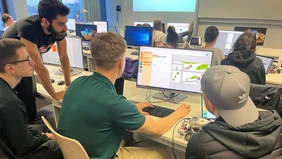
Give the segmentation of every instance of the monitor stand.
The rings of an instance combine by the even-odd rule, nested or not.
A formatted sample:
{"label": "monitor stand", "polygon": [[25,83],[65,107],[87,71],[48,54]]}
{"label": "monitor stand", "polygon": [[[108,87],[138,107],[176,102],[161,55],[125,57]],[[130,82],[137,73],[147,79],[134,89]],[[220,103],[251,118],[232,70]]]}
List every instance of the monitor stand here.
{"label": "monitor stand", "polygon": [[[78,74],[82,72],[79,70],[78,70],[71,68],[70,72],[71,74],[69,75],[73,76]],[[61,75],[62,77],[63,73],[61,69],[60,69],[56,72],[54,73],[57,75]]]}
{"label": "monitor stand", "polygon": [[139,55],[139,51],[134,51],[130,53],[132,54],[130,55]]}
{"label": "monitor stand", "polygon": [[166,101],[168,101],[172,103],[177,104],[183,100],[188,96],[183,94],[178,94],[178,95],[174,93],[170,92],[164,92],[160,93],[162,92],[154,94],[153,93],[152,97]]}

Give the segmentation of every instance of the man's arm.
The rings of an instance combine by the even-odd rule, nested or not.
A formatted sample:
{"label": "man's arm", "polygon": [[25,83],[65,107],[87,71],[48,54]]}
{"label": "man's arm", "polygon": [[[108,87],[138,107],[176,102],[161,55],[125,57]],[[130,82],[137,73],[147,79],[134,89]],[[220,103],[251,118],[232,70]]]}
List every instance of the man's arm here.
{"label": "man's arm", "polygon": [[67,53],[67,48],[66,39],[62,39],[64,40],[58,41],[57,40],[58,52],[60,59],[61,67],[63,72],[66,85],[67,86],[71,83],[70,74],[70,63]]}
{"label": "man's arm", "polygon": [[36,44],[35,44],[24,38],[21,38],[21,40],[26,46],[27,51],[35,63],[34,68],[38,76],[41,83],[47,92],[55,99],[62,99],[64,95],[65,91],[58,92],[56,93],[51,83],[49,73],[47,69],[43,63],[39,52]]}
{"label": "man's arm", "polygon": [[145,122],[142,127],[135,131],[137,132],[144,133],[146,134],[160,136],[167,132],[168,130],[172,128],[175,123],[180,119],[186,116],[190,113],[190,106],[185,104],[184,104],[177,108],[173,113],[166,117],[162,118],[157,121],[148,116],[146,116]]}

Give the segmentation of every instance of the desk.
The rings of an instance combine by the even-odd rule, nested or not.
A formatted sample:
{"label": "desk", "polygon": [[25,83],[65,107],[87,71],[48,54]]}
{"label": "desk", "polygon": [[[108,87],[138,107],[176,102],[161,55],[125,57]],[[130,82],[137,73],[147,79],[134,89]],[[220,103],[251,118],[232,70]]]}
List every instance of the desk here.
{"label": "desk", "polygon": [[[145,101],[146,92],[147,90],[146,89],[136,88],[136,83],[132,81],[125,81],[124,88],[124,96],[129,100],[135,102],[141,102]],[[54,116],[56,124],[57,124],[59,119],[58,120],[60,110],[62,105],[62,100],[56,100],[52,99],[45,89],[43,87],[41,84],[37,84],[37,86],[38,96],[44,99],[44,100],[51,101],[51,102],[53,106]],[[191,105],[191,112],[187,117],[197,116],[201,117],[201,99],[199,94],[191,94],[181,103],[187,103]],[[170,147],[172,146],[172,139],[173,129],[170,129],[170,130],[160,137],[156,137],[148,135],[142,134],[138,134],[155,141],[161,143]],[[185,150],[187,143],[183,136],[181,136],[176,132],[179,128],[181,126],[181,122],[180,122],[175,129],[174,137],[175,149],[177,149],[183,152],[185,152]],[[50,76],[56,80],[56,81],[53,85],[56,91],[64,90],[64,86],[58,86],[56,82],[61,79],[63,79],[63,76],[58,76],[53,73],[57,71],[57,67],[51,66],[46,66],[50,72]],[[151,98],[152,105],[153,104],[158,105],[169,108],[174,109],[181,105],[179,104],[173,104],[156,99]],[[81,76],[90,75],[93,73],[91,72],[83,71],[83,72],[77,75],[72,77],[71,80],[73,80]],[[158,119],[157,117],[149,116],[156,120]],[[156,93],[158,91],[152,91],[152,93]]]}
{"label": "desk", "polygon": [[[83,56],[86,56],[87,57],[87,61],[88,69],[90,72],[94,72],[95,67],[91,53],[91,51],[89,50],[83,50]],[[126,49],[126,57],[129,57],[133,59],[138,59],[138,56],[136,55],[131,55],[132,52],[137,51],[136,49]]]}
{"label": "desk", "polygon": [[267,74],[266,77],[266,82],[267,84],[271,84],[278,85],[282,87],[282,73],[280,74]]}

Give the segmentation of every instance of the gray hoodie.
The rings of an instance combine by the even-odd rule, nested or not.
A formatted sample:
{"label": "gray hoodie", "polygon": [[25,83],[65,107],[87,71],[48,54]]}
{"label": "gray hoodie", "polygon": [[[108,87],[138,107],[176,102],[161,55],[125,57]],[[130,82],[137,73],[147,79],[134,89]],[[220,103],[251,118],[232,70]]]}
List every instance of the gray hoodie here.
{"label": "gray hoodie", "polygon": [[238,127],[234,127],[228,124],[220,117],[214,122],[210,123],[203,127],[203,130],[197,133],[192,135],[188,143],[186,150],[186,158],[192,159],[197,158],[201,159],[210,158],[220,159],[221,158],[239,159],[244,158],[258,158],[262,157],[271,158],[271,159],[279,156],[282,158],[282,150],[281,129],[281,119],[277,112],[267,111],[259,111],[259,119],[252,123],[249,123]]}

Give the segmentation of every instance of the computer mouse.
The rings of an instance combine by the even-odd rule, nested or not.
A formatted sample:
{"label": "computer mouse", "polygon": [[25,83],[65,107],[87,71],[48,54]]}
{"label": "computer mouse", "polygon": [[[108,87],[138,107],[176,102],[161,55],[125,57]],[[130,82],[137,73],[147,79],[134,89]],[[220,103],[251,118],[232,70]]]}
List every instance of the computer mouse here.
{"label": "computer mouse", "polygon": [[60,82],[59,80],[57,84],[60,85],[64,85],[65,83],[65,81],[64,80],[60,80]]}

